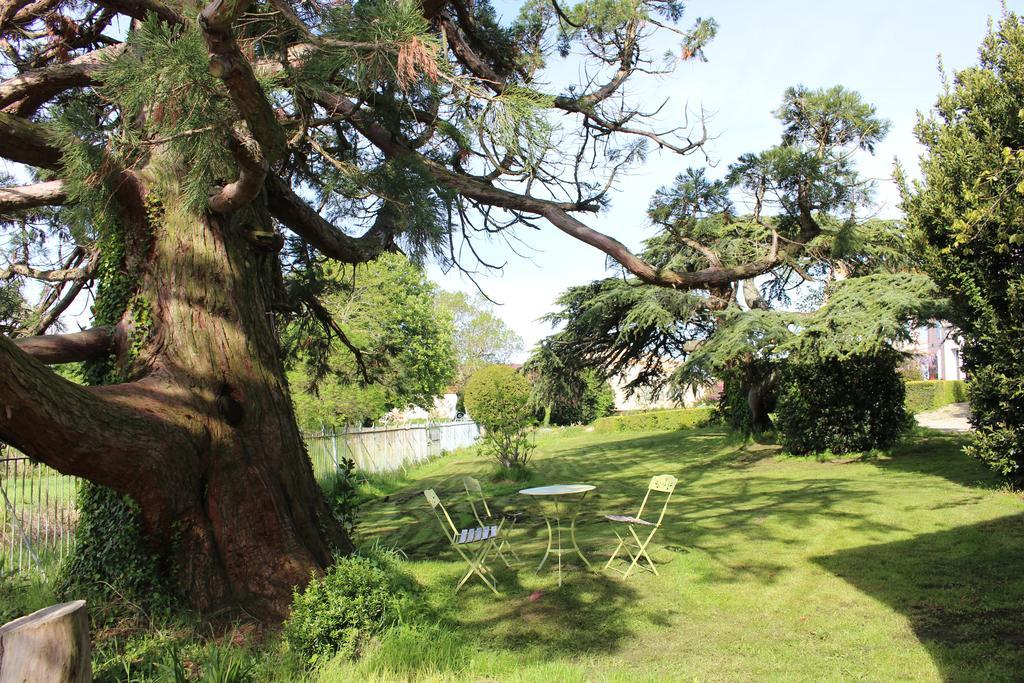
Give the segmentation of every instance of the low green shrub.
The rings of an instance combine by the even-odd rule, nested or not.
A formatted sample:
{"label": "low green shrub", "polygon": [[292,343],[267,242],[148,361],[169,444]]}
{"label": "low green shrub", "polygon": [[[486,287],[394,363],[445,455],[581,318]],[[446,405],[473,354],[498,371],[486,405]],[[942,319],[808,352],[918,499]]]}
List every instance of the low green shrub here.
{"label": "low green shrub", "polygon": [[911,415],[940,408],[951,403],[965,402],[968,400],[966,383],[962,380],[922,380],[905,382],[906,388],[906,408]]}
{"label": "low green shrub", "polygon": [[595,432],[665,431],[672,431],[703,426],[708,422],[712,414],[712,408],[689,408],[680,409],[659,410],[626,414],[601,418],[595,421],[593,427]]}
{"label": "low green shrub", "polygon": [[295,592],[291,615],[284,625],[283,634],[290,647],[303,655],[309,664],[321,663],[337,654],[350,658],[356,657],[370,638],[396,623],[402,600],[406,594],[385,562],[375,558],[355,555],[340,559],[320,578],[313,578],[304,590]]}

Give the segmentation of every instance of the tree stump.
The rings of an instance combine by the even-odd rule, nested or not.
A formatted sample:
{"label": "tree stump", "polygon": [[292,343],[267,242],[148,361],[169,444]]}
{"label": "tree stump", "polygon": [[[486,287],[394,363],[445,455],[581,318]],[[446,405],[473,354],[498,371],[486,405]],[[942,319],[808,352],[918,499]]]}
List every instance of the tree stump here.
{"label": "tree stump", "polygon": [[0,628],[0,683],[32,683],[45,681],[56,683],[91,683],[90,642],[86,604],[84,599],[48,607],[10,622]]}

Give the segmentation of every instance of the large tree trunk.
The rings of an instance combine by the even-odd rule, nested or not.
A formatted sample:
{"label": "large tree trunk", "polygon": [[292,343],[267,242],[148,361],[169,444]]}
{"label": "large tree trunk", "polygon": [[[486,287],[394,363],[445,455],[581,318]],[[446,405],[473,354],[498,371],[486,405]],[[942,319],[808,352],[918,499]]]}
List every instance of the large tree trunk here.
{"label": "large tree trunk", "polygon": [[186,211],[180,197],[164,190],[159,201],[142,180],[119,190],[126,256],[124,265],[136,290],[111,340],[122,384],[91,388],[70,385],[6,340],[0,340],[0,438],[43,462],[130,495],[140,506],[145,531],[154,549],[172,553],[180,583],[194,606],[202,610],[239,607],[268,620],[285,616],[293,588],[330,564],[333,549],[348,552],[352,545],[330,513],[315,480],[295,421],[271,311],[280,280],[269,215],[256,205],[231,217]]}

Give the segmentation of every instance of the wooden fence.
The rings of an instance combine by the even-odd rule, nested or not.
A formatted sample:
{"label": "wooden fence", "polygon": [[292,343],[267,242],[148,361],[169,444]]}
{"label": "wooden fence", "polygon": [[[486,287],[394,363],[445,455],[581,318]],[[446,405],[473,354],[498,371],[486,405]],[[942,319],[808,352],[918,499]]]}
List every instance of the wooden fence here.
{"label": "wooden fence", "polygon": [[376,427],[341,431],[326,430],[303,434],[317,479],[337,471],[343,459],[352,459],[356,464],[357,469],[369,472],[384,472],[395,471],[426,460],[446,452],[472,445],[481,436],[477,424],[469,420],[416,425]]}

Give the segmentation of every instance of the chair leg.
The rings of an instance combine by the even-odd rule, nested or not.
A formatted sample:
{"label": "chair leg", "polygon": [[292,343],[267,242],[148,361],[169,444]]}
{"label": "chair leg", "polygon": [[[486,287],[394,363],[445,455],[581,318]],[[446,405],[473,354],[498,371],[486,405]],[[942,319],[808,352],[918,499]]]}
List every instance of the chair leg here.
{"label": "chair leg", "polygon": [[456,549],[471,568],[456,586],[456,593],[475,573],[496,595],[500,595],[492,581],[484,573],[490,571],[483,562],[489,549],[486,544],[472,560],[460,547],[456,546]]}
{"label": "chair leg", "polygon": [[616,558],[625,543],[625,541],[619,533],[613,527],[613,531],[618,538],[619,542],[615,550],[612,555],[607,562],[603,569],[607,570]]}
{"label": "chair leg", "polygon": [[630,531],[637,545],[638,550],[635,556],[630,553],[633,560],[625,575],[626,578],[634,567],[639,567],[639,560],[642,558],[646,559],[651,570],[655,575],[659,575],[657,570],[653,562],[646,551],[646,547],[654,536],[658,528],[651,531],[646,540],[641,541],[636,533],[634,528],[630,525]]}
{"label": "chair leg", "polygon": [[[507,538],[503,537],[499,548],[506,550],[510,553],[517,563],[521,563],[522,561]],[[514,521],[510,523],[509,530],[509,536],[515,528],[515,523]],[[510,566],[507,561],[505,565]]]}

